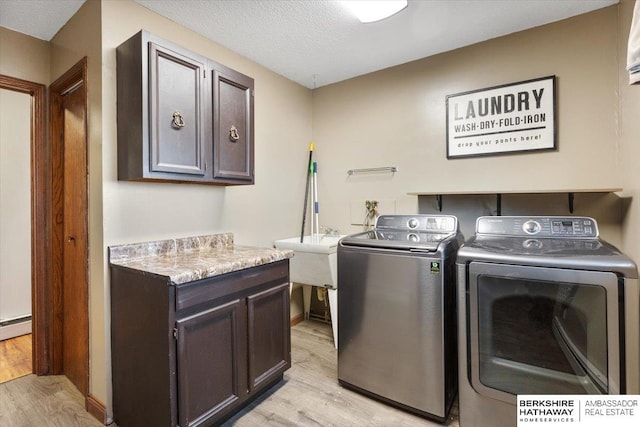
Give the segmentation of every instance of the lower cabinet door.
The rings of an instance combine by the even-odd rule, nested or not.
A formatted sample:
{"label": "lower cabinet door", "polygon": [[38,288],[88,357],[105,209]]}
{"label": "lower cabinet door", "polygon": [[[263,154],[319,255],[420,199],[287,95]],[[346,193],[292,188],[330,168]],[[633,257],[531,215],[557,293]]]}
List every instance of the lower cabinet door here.
{"label": "lower cabinet door", "polygon": [[288,282],[268,290],[247,297],[248,323],[249,387],[250,393],[263,385],[267,385],[271,380],[276,378],[291,366],[289,302],[290,298]]}
{"label": "lower cabinet door", "polygon": [[209,424],[224,414],[247,394],[246,338],[246,305],[244,299],[238,299],[182,319],[176,322],[177,337],[178,399],[178,419],[181,427]]}

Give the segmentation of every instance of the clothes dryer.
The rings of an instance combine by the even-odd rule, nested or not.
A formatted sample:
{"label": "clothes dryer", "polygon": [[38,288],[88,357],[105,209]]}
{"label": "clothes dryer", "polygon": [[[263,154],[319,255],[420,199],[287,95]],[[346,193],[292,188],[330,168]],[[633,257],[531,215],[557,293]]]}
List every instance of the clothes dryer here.
{"label": "clothes dryer", "polygon": [[636,394],[640,391],[638,309],[640,305],[638,273],[636,263],[599,237],[598,226],[594,219],[585,217],[506,217],[480,217],[476,224],[476,234],[463,245],[457,254],[459,349],[459,406],[461,427],[517,426],[516,398],[520,394]]}

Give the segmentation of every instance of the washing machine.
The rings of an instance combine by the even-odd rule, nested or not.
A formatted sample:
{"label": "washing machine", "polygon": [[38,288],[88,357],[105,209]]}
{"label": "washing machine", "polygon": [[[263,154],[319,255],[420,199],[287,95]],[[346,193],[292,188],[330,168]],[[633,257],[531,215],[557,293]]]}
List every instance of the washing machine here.
{"label": "washing machine", "polygon": [[345,237],[340,240],[338,247],[338,380],[341,385],[373,398],[419,415],[440,421],[446,420],[455,397],[457,386],[457,364],[455,276],[455,254],[463,240],[456,217],[444,215],[384,215],[379,217],[373,230]]}
{"label": "washing machine", "polygon": [[518,394],[638,394],[640,390],[638,311],[640,304],[637,264],[599,236],[596,220],[586,217],[537,217],[505,216],[477,218],[475,235],[462,246],[457,253],[459,349],[459,406],[461,427],[516,426],[516,402]]}

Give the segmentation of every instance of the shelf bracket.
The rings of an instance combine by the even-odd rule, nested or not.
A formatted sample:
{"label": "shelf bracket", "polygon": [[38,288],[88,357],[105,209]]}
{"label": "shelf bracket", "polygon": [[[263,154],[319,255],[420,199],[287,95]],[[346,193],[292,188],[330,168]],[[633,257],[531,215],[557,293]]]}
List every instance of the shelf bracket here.
{"label": "shelf bracket", "polygon": [[497,195],[496,193],[496,208],[497,216],[501,216],[502,215],[501,211],[502,199],[502,194],[498,193]]}
{"label": "shelf bracket", "polygon": [[442,211],[442,204],[443,196],[441,195],[436,195],[436,198],[438,209],[441,213]]}
{"label": "shelf bracket", "polygon": [[568,193],[568,198],[569,210],[572,215],[574,211],[574,203],[575,193],[571,192]]}

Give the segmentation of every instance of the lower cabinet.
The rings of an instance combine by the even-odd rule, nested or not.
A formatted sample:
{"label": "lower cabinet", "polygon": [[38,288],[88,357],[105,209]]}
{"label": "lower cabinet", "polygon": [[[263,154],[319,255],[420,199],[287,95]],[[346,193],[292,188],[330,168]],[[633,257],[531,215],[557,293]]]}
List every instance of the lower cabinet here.
{"label": "lower cabinet", "polygon": [[211,278],[179,285],[174,285],[158,277],[111,265],[112,317],[112,354],[114,421],[121,427],[148,425],[159,426],[204,426],[217,425],[247,404],[250,400],[281,380],[284,371],[290,368],[289,261],[285,260]]}
{"label": "lower cabinet", "polygon": [[247,395],[248,389],[247,384],[246,339],[246,305],[244,300],[236,300],[177,321],[178,371],[178,403],[179,425],[184,426],[200,425],[209,420],[214,420],[220,414],[237,404]]}

